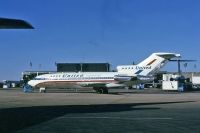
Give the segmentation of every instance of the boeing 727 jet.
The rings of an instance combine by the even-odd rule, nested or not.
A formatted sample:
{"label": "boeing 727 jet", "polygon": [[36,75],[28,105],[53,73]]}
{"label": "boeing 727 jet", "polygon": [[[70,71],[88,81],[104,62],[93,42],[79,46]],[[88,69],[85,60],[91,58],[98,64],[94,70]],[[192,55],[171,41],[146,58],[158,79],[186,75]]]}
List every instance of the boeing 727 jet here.
{"label": "boeing 727 jet", "polygon": [[122,87],[131,86],[135,84],[145,82],[151,80],[153,80],[152,76],[157,72],[171,59],[175,57],[180,57],[180,54],[170,53],[154,53],[150,55],[150,56],[140,63],[136,65],[126,65],[118,66],[117,68],[117,72],[72,72],[68,73],[64,72],[62,73],[46,74],[38,76],[32,80],[27,83],[31,86],[39,88],[44,90],[47,88],[78,88],[91,87],[99,93],[108,93],[108,89],[111,88]]}

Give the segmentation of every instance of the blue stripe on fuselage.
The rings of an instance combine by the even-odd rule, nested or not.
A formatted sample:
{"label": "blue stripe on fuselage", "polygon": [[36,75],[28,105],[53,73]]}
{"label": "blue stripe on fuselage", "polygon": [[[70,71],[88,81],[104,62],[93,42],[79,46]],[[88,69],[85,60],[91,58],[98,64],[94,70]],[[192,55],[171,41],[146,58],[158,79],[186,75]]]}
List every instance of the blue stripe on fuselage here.
{"label": "blue stripe on fuselage", "polygon": [[135,73],[135,74],[139,74],[144,70],[140,70]]}

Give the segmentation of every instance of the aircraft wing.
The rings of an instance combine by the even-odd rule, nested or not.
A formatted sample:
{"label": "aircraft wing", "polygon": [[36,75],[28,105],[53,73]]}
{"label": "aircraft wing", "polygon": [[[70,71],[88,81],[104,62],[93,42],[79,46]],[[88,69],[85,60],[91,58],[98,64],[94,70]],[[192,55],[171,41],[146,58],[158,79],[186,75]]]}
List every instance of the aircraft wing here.
{"label": "aircraft wing", "polygon": [[27,22],[23,20],[17,19],[2,18],[0,18],[0,29],[34,29],[34,27],[30,24]]}
{"label": "aircraft wing", "polygon": [[150,81],[153,81],[154,79],[153,77],[149,76],[145,76],[139,75],[136,77],[125,76],[121,76],[117,75],[119,76],[115,76],[115,78],[114,78],[116,82],[114,83],[108,83],[96,82],[90,83],[92,82],[85,83],[81,83],[83,82],[76,84],[82,87],[100,87],[98,88],[103,87],[111,88],[115,87],[130,86],[142,83],[146,83]]}
{"label": "aircraft wing", "polygon": [[127,86],[130,86],[143,83],[147,83],[154,80],[154,77],[150,76],[146,76],[138,75],[135,77],[129,77],[129,80],[127,76],[127,80],[123,81],[120,81],[119,79],[119,84],[123,84]]}
{"label": "aircraft wing", "polygon": [[137,80],[135,81],[127,81],[123,83],[120,83],[126,85],[127,86],[131,86],[144,83],[148,83],[150,81]]}
{"label": "aircraft wing", "polygon": [[106,83],[89,83],[87,84],[78,84],[82,87],[106,87]]}

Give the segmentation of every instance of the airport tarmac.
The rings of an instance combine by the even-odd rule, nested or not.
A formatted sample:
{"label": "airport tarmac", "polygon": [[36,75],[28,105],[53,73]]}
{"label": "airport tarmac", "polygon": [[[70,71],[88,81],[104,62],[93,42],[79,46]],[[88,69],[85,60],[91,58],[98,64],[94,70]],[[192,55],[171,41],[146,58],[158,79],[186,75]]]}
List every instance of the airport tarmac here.
{"label": "airport tarmac", "polygon": [[115,132],[119,133],[123,132],[128,133],[153,133],[158,132],[167,133],[171,132],[182,133],[186,133],[190,132],[195,133],[200,133],[200,92],[191,92],[179,93],[175,92],[171,93],[156,93],[149,91],[139,91],[125,92],[106,94],[84,93],[53,93],[55,92],[47,93],[25,93],[20,89],[4,90],[0,89],[0,133],[17,132],[21,133],[34,132],[38,133],[43,132],[53,133],[55,132],[64,133],[62,132],[71,133],[110,133]]}

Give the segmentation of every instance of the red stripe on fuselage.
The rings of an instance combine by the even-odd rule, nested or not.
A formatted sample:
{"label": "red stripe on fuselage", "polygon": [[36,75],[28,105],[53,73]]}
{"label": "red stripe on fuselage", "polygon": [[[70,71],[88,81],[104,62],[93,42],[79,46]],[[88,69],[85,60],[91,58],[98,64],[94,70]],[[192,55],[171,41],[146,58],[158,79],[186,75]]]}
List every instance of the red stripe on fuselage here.
{"label": "red stripe on fuselage", "polygon": [[[115,80],[41,80],[41,81],[46,81],[47,82],[55,81],[55,82],[108,82],[108,81],[115,81]],[[40,80],[39,80],[40,81]]]}

